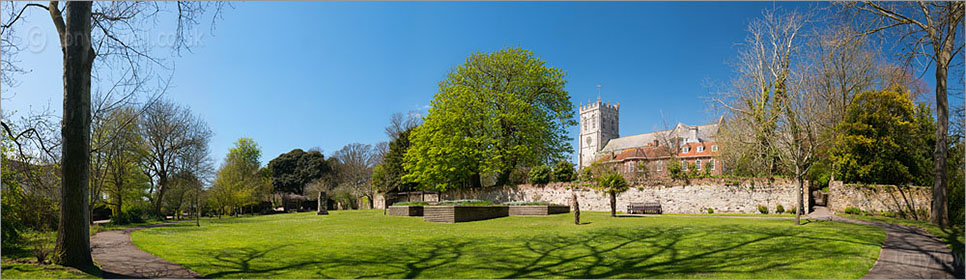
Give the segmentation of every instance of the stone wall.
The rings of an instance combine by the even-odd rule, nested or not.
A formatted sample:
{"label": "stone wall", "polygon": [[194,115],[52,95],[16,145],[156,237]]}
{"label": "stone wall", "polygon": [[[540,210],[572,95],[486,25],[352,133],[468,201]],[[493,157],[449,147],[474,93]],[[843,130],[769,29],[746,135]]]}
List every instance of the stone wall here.
{"label": "stone wall", "polygon": [[[688,214],[707,213],[707,208],[713,208],[715,213],[758,213],[757,205],[765,205],[771,213],[780,204],[787,209],[795,209],[797,188],[793,179],[714,179],[693,179],[689,184],[649,186],[636,186],[617,196],[617,211],[626,211],[629,202],[638,202],[657,201],[661,203],[664,213],[681,213]],[[578,183],[552,183],[542,186],[522,185],[446,191],[442,193],[441,200],[475,199],[488,200],[499,203],[514,201],[543,201],[557,204],[570,205],[571,192],[568,188]],[[577,192],[581,210],[598,211],[610,211],[609,198],[605,193],[598,192],[582,186]],[[808,191],[803,196],[803,201],[808,204]]]}
{"label": "stone wall", "polygon": [[[840,181],[830,181],[829,188],[828,208],[835,212],[844,212],[847,207],[854,207],[877,215],[883,212],[900,214],[905,213],[915,213],[921,216],[928,216],[932,197],[932,187],[906,186],[901,187],[889,185],[844,184]],[[929,217],[916,217],[908,216],[914,218],[924,219]]]}

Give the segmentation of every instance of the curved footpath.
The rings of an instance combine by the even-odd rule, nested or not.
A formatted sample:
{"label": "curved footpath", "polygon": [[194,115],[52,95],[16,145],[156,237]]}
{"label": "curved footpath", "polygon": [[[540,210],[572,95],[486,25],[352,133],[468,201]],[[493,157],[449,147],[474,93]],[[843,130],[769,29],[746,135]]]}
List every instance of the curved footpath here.
{"label": "curved footpath", "polygon": [[[886,232],[887,236],[878,259],[872,269],[862,278],[869,279],[956,279],[954,258],[951,250],[942,240],[916,227],[858,220],[835,216],[823,207],[815,207],[816,209],[804,218],[837,221],[878,226]],[[157,224],[102,232],[96,234],[91,238],[92,254],[94,260],[100,264],[105,278],[204,278],[200,275],[180,265],[175,264],[143,251],[132,244],[130,233],[141,229],[169,225],[174,223]],[[784,217],[764,217],[714,216],[725,218],[786,218]]]}
{"label": "curved footpath", "polygon": [[878,226],[884,230],[887,235],[878,259],[871,270],[862,279],[949,279],[962,278],[956,276],[954,257],[952,251],[944,241],[917,227],[859,220],[840,217],[833,215],[824,207],[815,207],[815,211],[809,214],[808,218]]}
{"label": "curved footpath", "polygon": [[142,229],[170,225],[175,223],[163,223],[158,224],[99,232],[91,237],[91,253],[94,260],[100,265],[104,278],[174,278],[178,279],[195,278],[203,278],[201,275],[182,266],[160,258],[137,248],[131,241],[130,233]]}

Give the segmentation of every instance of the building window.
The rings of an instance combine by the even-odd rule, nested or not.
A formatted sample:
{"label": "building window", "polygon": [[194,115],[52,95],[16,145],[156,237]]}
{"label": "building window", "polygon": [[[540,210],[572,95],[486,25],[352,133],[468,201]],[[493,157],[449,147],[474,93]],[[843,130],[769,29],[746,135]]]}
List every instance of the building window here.
{"label": "building window", "polygon": [[717,145],[712,145],[711,150],[713,152],[717,152],[718,148]]}
{"label": "building window", "polygon": [[687,171],[688,169],[688,163],[685,161],[681,161],[681,166],[682,170]]}
{"label": "building window", "polygon": [[698,146],[697,147],[697,152],[699,152],[699,153],[704,151],[704,146],[702,145]]}
{"label": "building window", "polygon": [[657,163],[656,170],[658,171],[662,171],[663,163],[662,161],[658,161]]}
{"label": "building window", "polygon": [[699,159],[697,160],[696,161],[696,168],[697,170],[701,170],[702,169],[701,160]]}
{"label": "building window", "polygon": [[713,159],[710,160],[711,166],[710,170],[715,170],[715,160]]}
{"label": "building window", "polygon": [[682,153],[688,153],[689,151],[689,147],[686,146],[681,148]]}

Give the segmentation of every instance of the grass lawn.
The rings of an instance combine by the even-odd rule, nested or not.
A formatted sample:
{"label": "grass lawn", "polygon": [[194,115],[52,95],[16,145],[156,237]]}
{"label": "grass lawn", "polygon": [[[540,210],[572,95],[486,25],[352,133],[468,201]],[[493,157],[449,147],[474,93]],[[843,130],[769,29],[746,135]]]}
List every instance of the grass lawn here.
{"label": "grass lawn", "polygon": [[918,227],[941,239],[947,243],[954,252],[958,252],[961,257],[964,253],[964,225],[956,225],[945,229],[932,224],[927,221],[912,220],[896,218],[892,218],[879,216],[868,216],[839,213],[838,216],[855,219],[905,225],[909,225]]}
{"label": "grass lawn", "polygon": [[727,217],[731,216],[736,217],[794,217],[794,214],[756,214],[734,213],[714,213],[710,214],[662,214],[665,215],[672,216],[676,215],[681,216],[722,216]]}
{"label": "grass lawn", "polygon": [[332,211],[326,216],[302,213],[203,221],[201,228],[186,224],[148,229],[134,232],[131,238],[138,247],[166,259],[183,265],[209,278],[857,278],[867,273],[877,258],[886,233],[877,227],[843,223],[812,221],[802,226],[794,226],[791,220],[771,219],[736,219],[708,217],[609,217],[609,213],[583,212],[581,226],[574,225],[572,215],[565,214],[546,217],[510,217],[474,222],[450,224],[425,222],[419,217],[384,216],[380,210]]}
{"label": "grass lawn", "polygon": [[[96,271],[94,274],[87,273],[74,268],[51,264],[39,264],[33,256],[32,247],[26,244],[3,244],[3,254],[0,260],[0,278],[7,279],[67,279],[90,278],[102,278]],[[123,225],[99,224],[90,227],[90,235],[103,231],[159,223],[162,221],[149,221],[143,223]],[[56,238],[56,232],[47,232],[38,237],[46,243],[51,252],[55,246]]]}

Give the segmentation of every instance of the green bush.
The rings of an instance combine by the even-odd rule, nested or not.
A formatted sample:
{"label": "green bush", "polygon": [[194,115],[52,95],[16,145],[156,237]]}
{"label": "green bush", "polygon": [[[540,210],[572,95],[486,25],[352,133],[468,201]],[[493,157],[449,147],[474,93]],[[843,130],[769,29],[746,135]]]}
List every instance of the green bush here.
{"label": "green bush", "polygon": [[780,214],[785,212],[785,208],[781,205],[779,203],[776,207],[775,212],[776,214]]}
{"label": "green bush", "polygon": [[343,209],[358,209],[358,201],[356,196],[348,188],[340,187],[335,189],[333,193],[330,197],[331,200],[338,203],[341,203]]}
{"label": "green bush", "polygon": [[510,185],[526,184],[528,180],[528,176],[530,168],[520,167],[511,170],[509,178],[507,183]]}
{"label": "green bush", "polygon": [[713,214],[714,212],[713,208],[707,208],[707,213],[709,214]]}
{"label": "green bush", "polygon": [[429,203],[424,201],[414,201],[410,202],[397,202],[392,205],[393,206],[425,206],[429,205]]}
{"label": "green bush", "polygon": [[538,201],[514,201],[510,202],[507,202],[502,204],[509,205],[546,205],[550,204],[548,202]]}
{"label": "green bush", "polygon": [[115,216],[111,217],[111,223],[117,225],[124,225],[134,223],[141,223],[145,222],[147,216],[151,213],[149,205],[143,204],[129,204],[125,205],[120,214]]}
{"label": "green bush", "polygon": [[553,168],[554,181],[559,182],[570,182],[576,180],[576,172],[575,168],[573,164],[567,161],[559,161]]}
{"label": "green bush", "polygon": [[545,165],[541,165],[535,167],[530,170],[528,177],[531,184],[546,184],[550,182],[552,174],[552,171],[550,167]]}
{"label": "green bush", "polygon": [[761,205],[757,205],[758,211],[762,214],[768,214],[768,208],[765,206]]}
{"label": "green bush", "polygon": [[494,203],[490,201],[482,200],[450,200],[446,201],[442,201],[437,205],[444,206],[451,206],[449,205],[458,206],[484,206],[493,205]]}
{"label": "green bush", "polygon": [[681,167],[681,165],[680,161],[673,160],[672,159],[667,166],[668,172],[670,173],[670,177],[673,179],[683,179],[687,178],[685,173]]}
{"label": "green bush", "polygon": [[845,213],[855,215],[861,215],[862,213],[863,212],[859,209],[855,207],[848,207],[846,208],[845,209]]}

